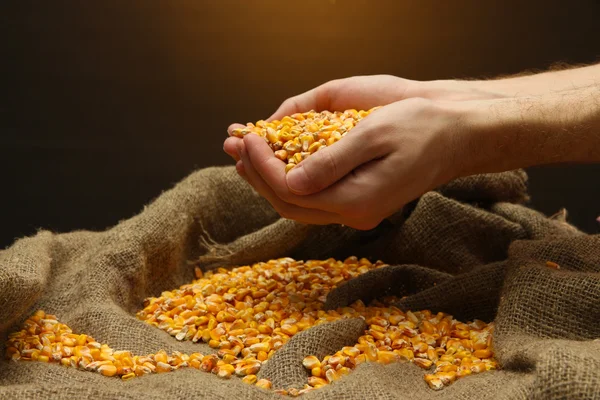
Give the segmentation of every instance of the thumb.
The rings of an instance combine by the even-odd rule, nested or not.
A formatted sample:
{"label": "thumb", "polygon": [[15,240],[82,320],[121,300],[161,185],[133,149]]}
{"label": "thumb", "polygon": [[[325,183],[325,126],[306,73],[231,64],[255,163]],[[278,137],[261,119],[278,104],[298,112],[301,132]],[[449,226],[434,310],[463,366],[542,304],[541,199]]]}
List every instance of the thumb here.
{"label": "thumb", "polygon": [[301,162],[288,173],[286,177],[288,187],[291,192],[298,195],[309,195],[320,191],[330,186],[361,165],[385,154],[382,137],[365,139],[366,129],[361,129],[358,125],[342,139],[329,146],[320,149]]}

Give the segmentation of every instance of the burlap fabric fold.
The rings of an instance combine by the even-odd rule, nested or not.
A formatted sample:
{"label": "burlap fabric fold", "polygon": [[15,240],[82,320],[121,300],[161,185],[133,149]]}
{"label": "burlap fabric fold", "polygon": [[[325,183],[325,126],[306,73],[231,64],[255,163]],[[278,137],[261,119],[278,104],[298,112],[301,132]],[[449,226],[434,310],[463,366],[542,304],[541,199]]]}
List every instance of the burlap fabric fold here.
{"label": "burlap fabric fold", "polygon": [[[327,307],[341,306],[359,298],[367,301],[383,294],[399,295],[401,308],[450,312],[458,318],[496,320],[495,347],[502,369],[466,377],[440,392],[431,391],[422,378],[425,371],[409,363],[361,364],[354,372],[328,386],[304,395],[308,399],[412,399],[416,398],[479,399],[577,399],[600,398],[600,336],[600,237],[581,233],[565,222],[563,213],[550,219],[522,205],[526,198],[526,175],[521,171],[461,179],[426,194],[374,230],[363,232],[340,226],[306,226],[282,219],[229,166],[199,170],[149,204],[141,213],[103,232],[81,231],[57,235],[43,230],[33,237],[21,239],[0,253],[0,351],[3,355],[6,336],[38,307],[58,316],[62,322],[115,348],[145,355],[157,351],[209,352],[203,345],[179,341],[134,317],[145,299],[193,280],[193,264],[206,268],[244,264],[285,256],[301,259],[341,258],[351,255],[386,261],[390,267],[374,271],[342,285],[327,298]],[[0,399],[269,399],[280,395],[243,384],[239,379],[221,380],[214,375],[190,369],[124,381],[66,367],[34,362],[0,361]],[[348,320],[315,327],[292,338],[261,370],[261,376],[271,379],[276,387],[294,387],[306,377],[300,361],[307,354],[325,355],[357,339],[365,325],[361,320]],[[561,270],[547,268],[547,260],[559,263]]]}

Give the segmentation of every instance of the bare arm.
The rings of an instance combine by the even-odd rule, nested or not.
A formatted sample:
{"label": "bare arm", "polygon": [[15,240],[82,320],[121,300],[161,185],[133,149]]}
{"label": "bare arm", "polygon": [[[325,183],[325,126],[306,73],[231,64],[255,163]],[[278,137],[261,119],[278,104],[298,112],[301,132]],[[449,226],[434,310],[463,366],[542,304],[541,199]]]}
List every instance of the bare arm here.
{"label": "bare arm", "polygon": [[540,95],[545,94],[588,87],[600,84],[600,64],[581,67],[570,67],[560,70],[552,70],[542,73],[497,79],[486,81],[475,81],[474,85],[494,91],[499,92],[508,97]]}
{"label": "bare arm", "polygon": [[420,82],[412,81],[406,93],[407,97],[418,96],[443,100],[468,100],[535,96],[588,87],[600,84],[600,64],[585,66],[572,66],[558,70],[554,68],[540,73],[522,73],[515,76],[499,77],[488,80],[439,80]]}
{"label": "bare arm", "polygon": [[238,172],[286,218],[312,224],[340,223],[358,229],[370,229],[418,196],[455,178],[474,174],[503,171],[543,164],[600,162],[600,65],[588,67],[489,81],[440,81],[422,82],[387,76],[366,76],[332,81],[285,101],[275,114],[278,119],[284,115],[316,109],[341,110],[347,108],[367,108],[384,105],[366,118],[344,139],[311,155],[286,174],[285,163],[275,158],[266,142],[254,134],[243,138],[229,137],[223,147],[237,162]]}
{"label": "bare arm", "polygon": [[[590,82],[590,75],[576,75],[581,87],[531,96],[475,102],[454,103],[465,116],[466,128],[460,136],[456,162],[460,165],[458,175],[501,171],[538,165],[564,163],[585,163],[600,162],[600,83],[585,85]],[[560,79],[563,88],[566,88],[566,79]]]}

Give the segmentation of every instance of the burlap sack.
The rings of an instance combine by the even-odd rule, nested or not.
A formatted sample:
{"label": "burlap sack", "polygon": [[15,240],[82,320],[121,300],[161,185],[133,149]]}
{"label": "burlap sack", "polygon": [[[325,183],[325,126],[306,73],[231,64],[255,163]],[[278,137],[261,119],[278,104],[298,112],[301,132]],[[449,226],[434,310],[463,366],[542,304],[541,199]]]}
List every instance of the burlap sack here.
{"label": "burlap sack", "polygon": [[[230,167],[205,169],[194,173],[150,204],[138,215],[106,231],[58,234],[42,231],[34,237],[22,239],[0,254],[0,350],[3,354],[5,337],[38,307],[52,313],[78,332],[87,333],[117,349],[127,349],[139,355],[158,351],[208,352],[204,345],[177,341],[165,333],[134,318],[144,299],[193,280],[193,263],[205,268],[249,263],[284,256],[302,259],[355,256],[381,259],[393,266],[367,274],[338,288],[326,301],[330,308],[361,298],[367,301],[386,292],[404,296],[398,307],[450,312],[458,318],[496,320],[495,350],[503,369],[467,377],[439,392],[431,391],[422,378],[424,371],[409,363],[359,365],[356,371],[326,387],[306,394],[305,398],[390,399],[436,398],[461,399],[566,399],[600,398],[600,342],[594,341],[600,334],[600,237],[582,234],[559,217],[552,220],[519,204],[526,200],[526,176],[520,172],[464,178],[425,195],[370,233],[337,226],[306,226],[282,219]],[[33,362],[11,362],[0,360],[0,399],[161,399],[174,398],[247,399],[280,398],[277,394],[243,384],[238,378],[224,381],[211,374],[189,369],[125,381],[60,366]],[[360,319],[319,326],[295,336],[264,366],[260,376],[270,378],[276,387],[300,387],[305,375],[300,361],[305,354],[324,355],[356,340],[365,326]],[[560,271],[545,267],[547,259],[560,263]]]}

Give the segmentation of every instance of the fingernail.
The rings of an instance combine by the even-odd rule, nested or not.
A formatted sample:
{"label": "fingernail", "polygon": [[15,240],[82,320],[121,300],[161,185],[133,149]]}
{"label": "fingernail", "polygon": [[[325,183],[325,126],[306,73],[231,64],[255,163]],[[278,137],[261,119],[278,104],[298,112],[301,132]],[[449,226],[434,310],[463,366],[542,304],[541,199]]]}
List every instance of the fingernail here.
{"label": "fingernail", "polygon": [[288,187],[293,191],[298,193],[302,193],[307,192],[310,188],[310,182],[307,175],[305,170],[302,165],[298,165],[289,172],[286,177]]}

